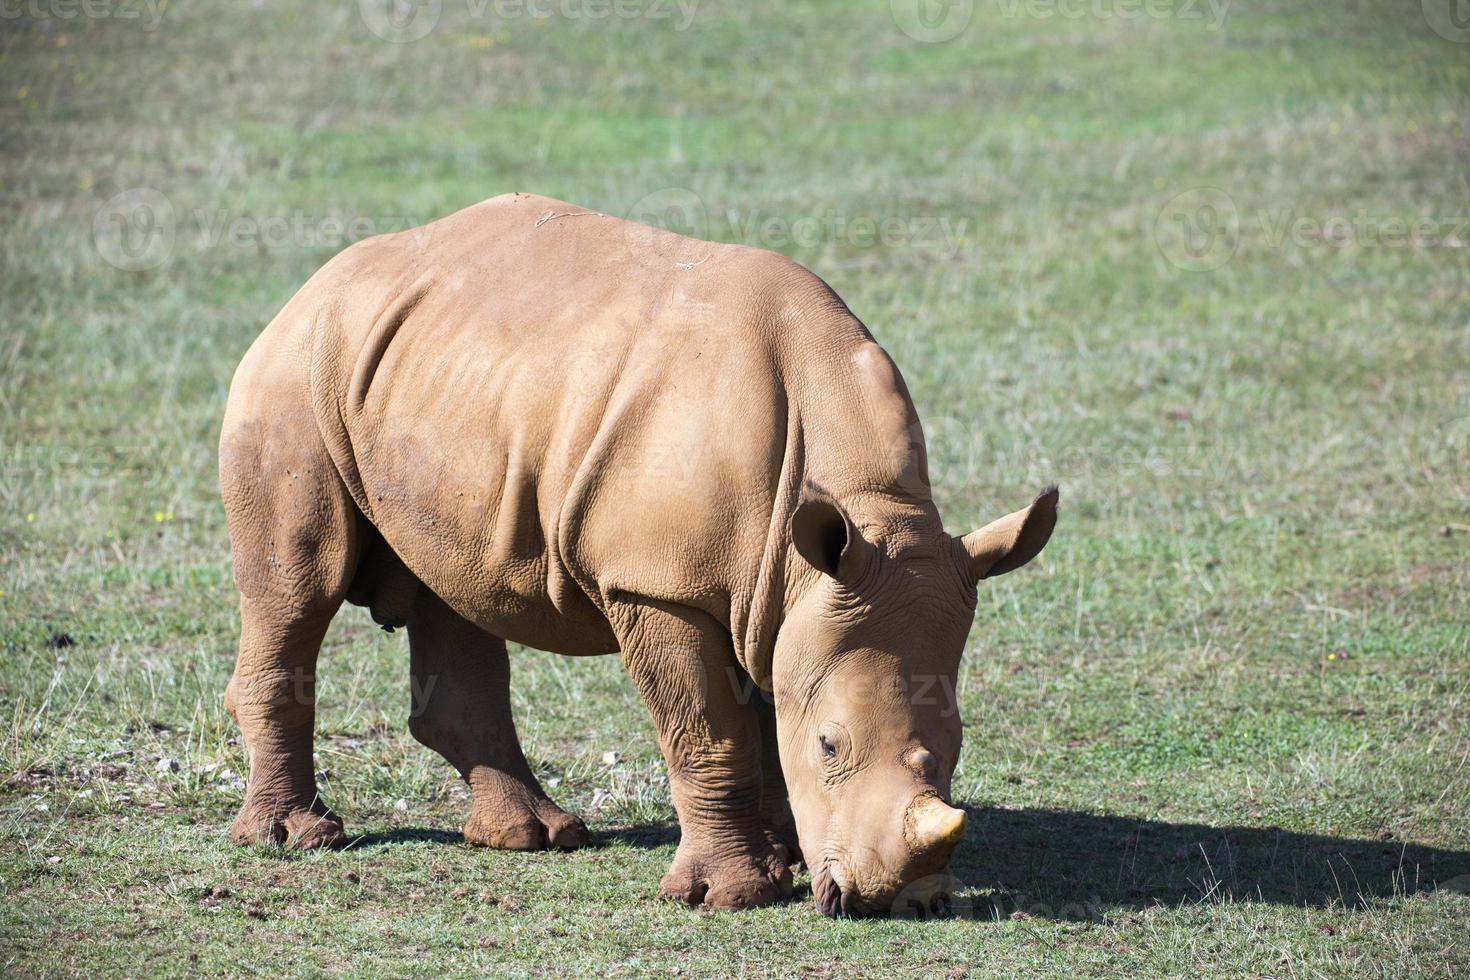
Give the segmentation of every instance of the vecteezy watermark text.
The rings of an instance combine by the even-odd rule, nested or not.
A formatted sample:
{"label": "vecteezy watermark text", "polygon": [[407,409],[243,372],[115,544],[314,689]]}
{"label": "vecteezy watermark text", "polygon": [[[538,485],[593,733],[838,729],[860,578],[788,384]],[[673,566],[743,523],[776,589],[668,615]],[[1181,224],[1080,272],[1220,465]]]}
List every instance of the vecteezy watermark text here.
{"label": "vecteezy watermark text", "polygon": [[287,248],[339,248],[382,233],[422,231],[426,238],[433,234],[423,227],[424,217],[405,215],[316,215],[301,211],[262,216],[237,213],[229,209],[197,208],[181,214],[166,195],[152,188],[142,187],[125,191],[108,200],[93,217],[93,240],[99,254],[108,263],[127,272],[155,269],[169,261],[180,246],[200,253],[220,249],[272,250]]}
{"label": "vecteezy watermark text", "polygon": [[1153,238],[1165,260],[1186,271],[1210,271],[1232,260],[1244,240],[1269,250],[1354,249],[1402,249],[1426,251],[1470,248],[1470,213],[1449,216],[1385,214],[1361,207],[1346,211],[1318,212],[1292,205],[1242,210],[1231,195],[1218,187],[1193,187],[1171,197],[1154,217]]}
{"label": "vecteezy watermark text", "polygon": [[731,210],[725,214],[727,226],[720,238],[744,244],[780,250],[787,247],[812,248],[830,245],[862,249],[878,246],[934,249],[944,258],[951,258],[963,244],[970,219],[938,215],[890,216],[876,217],[861,215],[847,216],[830,209],[826,214],[791,217],[764,213],[758,209],[746,212]]}
{"label": "vecteezy watermark text", "polygon": [[846,213],[831,208],[820,214],[782,214],[759,209],[728,208],[722,213],[712,211],[694,190],[670,186],[651,192],[636,202],[626,215],[629,221],[698,239],[730,242],[776,250],[792,248],[815,249],[827,246],[856,249],[879,247],[932,250],[946,260],[953,257],[966,243],[970,217],[935,214],[874,214]]}
{"label": "vecteezy watermark text", "polygon": [[142,30],[149,32],[157,29],[167,7],[167,0],[0,0],[0,21],[11,21],[23,18],[68,21],[80,19],[101,20],[140,21]]}
{"label": "vecteezy watermark text", "polygon": [[[637,20],[670,23],[676,32],[689,30],[697,13],[699,0],[450,0],[464,3],[466,17],[478,21],[511,22],[526,19],[538,21],[561,20]],[[445,0],[358,0],[359,13],[364,24],[377,37],[392,43],[409,43],[426,37],[437,27],[447,5]]]}
{"label": "vecteezy watermark text", "polygon": [[1232,0],[999,0],[1002,12],[1007,18],[1020,18],[1081,20],[1085,19],[1152,20],[1204,20],[1211,31],[1223,27],[1228,16]]}
{"label": "vecteezy watermark text", "polygon": [[[369,237],[392,232],[423,233],[426,245],[433,232],[423,227],[425,216],[314,214],[300,210],[261,216],[220,208],[195,208],[184,212],[157,189],[142,187],[125,191],[108,200],[93,217],[94,243],[100,255],[111,265],[129,272],[156,268],[170,260],[179,248],[199,253],[222,249],[267,251],[288,248],[340,248]],[[769,249],[900,248],[929,250],[944,259],[952,258],[966,243],[971,219],[940,214],[886,215],[846,214],[830,208],[826,213],[790,216],[757,209],[731,209],[713,217],[694,193],[675,188],[649,194],[628,216],[630,220],[699,239],[731,242]]]}

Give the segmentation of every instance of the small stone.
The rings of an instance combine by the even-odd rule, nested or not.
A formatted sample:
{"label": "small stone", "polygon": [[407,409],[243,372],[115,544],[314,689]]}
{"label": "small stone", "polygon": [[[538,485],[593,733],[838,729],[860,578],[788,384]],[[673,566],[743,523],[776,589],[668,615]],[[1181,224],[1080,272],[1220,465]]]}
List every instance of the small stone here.
{"label": "small stone", "polygon": [[156,768],[159,773],[165,774],[179,772],[180,766],[177,760],[165,757],[159,759]]}
{"label": "small stone", "polygon": [[409,808],[408,801],[404,798],[399,798],[393,805],[394,809],[400,812],[407,812]]}
{"label": "small stone", "polygon": [[621,757],[619,753],[615,751],[607,751],[602,754],[601,760],[603,765],[608,766],[613,766],[619,763]]}
{"label": "small stone", "polygon": [[62,862],[62,857],[58,855],[52,855],[47,858],[47,863],[51,865],[56,865]]}
{"label": "small stone", "polygon": [[546,785],[551,788],[555,788],[561,785],[562,781],[562,777],[551,777],[546,780]]}

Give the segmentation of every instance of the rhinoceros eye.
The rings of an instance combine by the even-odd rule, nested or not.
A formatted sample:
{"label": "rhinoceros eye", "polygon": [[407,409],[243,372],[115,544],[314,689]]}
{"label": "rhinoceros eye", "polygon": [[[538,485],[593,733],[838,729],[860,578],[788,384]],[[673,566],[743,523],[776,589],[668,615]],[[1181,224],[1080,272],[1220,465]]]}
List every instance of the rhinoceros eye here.
{"label": "rhinoceros eye", "polygon": [[835,746],[823,735],[819,735],[819,742],[822,754],[826,758],[831,759],[836,757],[837,751]]}

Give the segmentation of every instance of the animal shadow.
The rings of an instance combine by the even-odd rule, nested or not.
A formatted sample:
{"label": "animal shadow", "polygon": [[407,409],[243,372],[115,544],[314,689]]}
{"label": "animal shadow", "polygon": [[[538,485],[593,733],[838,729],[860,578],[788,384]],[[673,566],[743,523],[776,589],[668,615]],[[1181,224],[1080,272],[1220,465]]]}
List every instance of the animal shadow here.
{"label": "animal shadow", "polygon": [[399,827],[388,830],[354,836],[349,841],[345,848],[351,850],[368,849],[398,844],[419,843],[458,844],[463,842],[464,838],[462,832],[420,827]]}
{"label": "animal shadow", "polygon": [[[661,846],[678,844],[680,835],[678,824],[670,822],[622,826],[593,832],[593,848],[618,843],[641,849],[653,849]],[[346,847],[350,849],[368,849],[399,844],[419,843],[462,844],[465,840],[462,832],[422,827],[399,827],[353,836]]]}
{"label": "animal shadow", "polygon": [[1294,906],[1364,908],[1373,900],[1433,890],[1441,884],[1462,892],[1470,882],[1470,852],[1437,848],[1391,839],[1352,839],[1295,832],[1271,827],[1210,826],[1039,808],[1007,809],[967,807],[970,828],[950,867],[961,886],[953,913],[987,919],[1030,916],[1067,920],[1097,920],[1108,910],[1226,899]]}

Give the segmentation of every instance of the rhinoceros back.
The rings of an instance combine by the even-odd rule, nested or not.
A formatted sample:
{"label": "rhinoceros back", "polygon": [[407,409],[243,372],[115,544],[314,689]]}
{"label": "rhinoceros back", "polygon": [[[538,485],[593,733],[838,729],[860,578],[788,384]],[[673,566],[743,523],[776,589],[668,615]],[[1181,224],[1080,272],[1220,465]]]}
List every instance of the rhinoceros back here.
{"label": "rhinoceros back", "polygon": [[749,595],[767,546],[787,440],[788,400],[772,333],[789,313],[780,280],[814,276],[769,253],[688,239],[533,195],[510,195],[488,201],[418,229],[360,242],[326,265],[281,314],[310,364],[312,408],[325,442],[358,508],[412,573],[466,617],[507,638],[558,652],[589,653],[612,650],[612,634],[602,614],[604,596],[621,591],[694,604],[728,620],[732,594]]}

